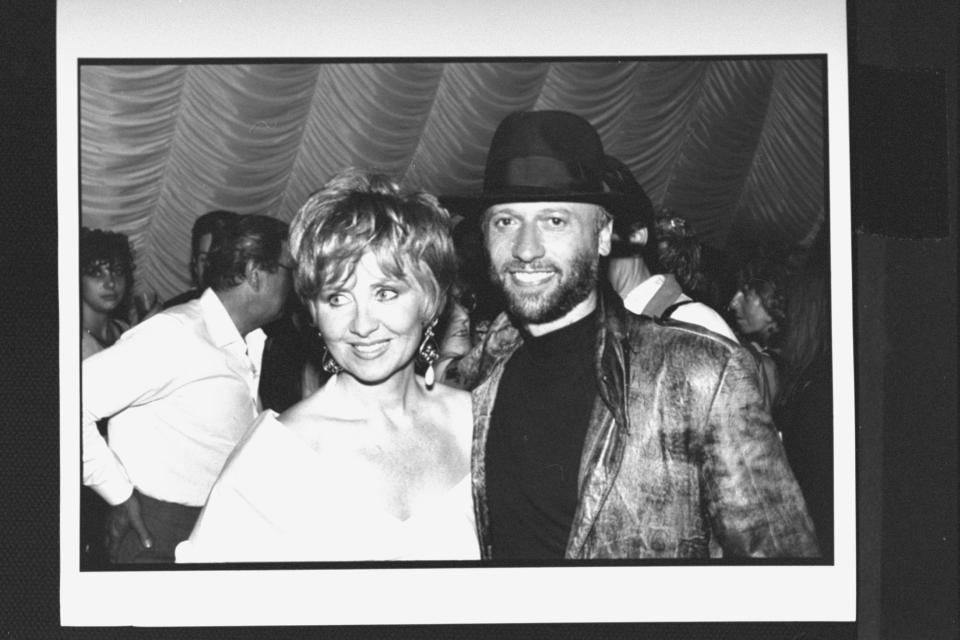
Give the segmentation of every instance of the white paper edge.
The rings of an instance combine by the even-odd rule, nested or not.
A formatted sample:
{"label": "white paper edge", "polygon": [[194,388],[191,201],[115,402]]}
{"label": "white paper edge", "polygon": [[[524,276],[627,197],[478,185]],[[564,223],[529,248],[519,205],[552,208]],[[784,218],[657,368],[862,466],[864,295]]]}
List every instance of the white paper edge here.
{"label": "white paper edge", "polygon": [[[57,63],[61,430],[61,624],[147,626],[682,621],[853,621],[856,613],[854,418],[846,15],[843,1],[639,2],[576,3],[571,1],[485,2],[351,3],[349,12],[342,3],[296,1],[223,3],[210,1],[110,2],[103,0],[70,0],[58,4]],[[835,451],[835,562],[834,566],[489,568],[114,572],[78,572],[79,382],[78,289],[76,285],[78,202],[77,58],[262,57],[400,57],[725,55],[826,54],[828,59],[829,185],[832,242]]]}

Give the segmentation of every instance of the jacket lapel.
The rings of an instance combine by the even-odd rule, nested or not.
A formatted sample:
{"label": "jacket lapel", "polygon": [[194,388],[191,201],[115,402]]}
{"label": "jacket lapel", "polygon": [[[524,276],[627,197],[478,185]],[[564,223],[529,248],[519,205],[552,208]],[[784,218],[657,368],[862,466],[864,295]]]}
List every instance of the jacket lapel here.
{"label": "jacket lapel", "polygon": [[491,559],[492,552],[489,534],[489,515],[486,498],[486,477],[485,464],[486,450],[491,418],[499,384],[505,368],[505,363],[510,357],[506,357],[494,365],[488,376],[472,391],[474,426],[471,456],[471,476],[476,524],[482,559]]}
{"label": "jacket lapel", "polygon": [[628,351],[623,343],[624,338],[623,325],[617,313],[617,305],[606,296],[601,296],[597,348],[597,368],[599,396],[594,405],[581,459],[579,477],[579,499],[566,549],[566,558],[575,558],[580,556],[587,537],[595,522],[617,476],[629,427],[624,409],[624,397],[628,375]]}

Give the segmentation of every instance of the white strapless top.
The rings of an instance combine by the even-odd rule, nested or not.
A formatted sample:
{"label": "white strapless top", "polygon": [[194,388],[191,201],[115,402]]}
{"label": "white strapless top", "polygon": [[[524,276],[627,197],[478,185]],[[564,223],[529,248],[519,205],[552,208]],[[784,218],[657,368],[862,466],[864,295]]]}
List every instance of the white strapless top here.
{"label": "white strapless top", "polygon": [[469,474],[446,492],[421,505],[404,520],[360,500],[350,491],[349,471],[335,469],[300,437],[278,421],[275,413],[267,411],[260,416],[246,439],[237,447],[214,486],[190,539],[177,546],[177,563],[284,561],[477,560],[480,556],[476,534]]}

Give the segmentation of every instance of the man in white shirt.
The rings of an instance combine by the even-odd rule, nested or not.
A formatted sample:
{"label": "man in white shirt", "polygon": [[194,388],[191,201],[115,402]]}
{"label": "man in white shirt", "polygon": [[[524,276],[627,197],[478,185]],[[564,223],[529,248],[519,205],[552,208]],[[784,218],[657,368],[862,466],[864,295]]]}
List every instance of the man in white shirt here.
{"label": "man in white shirt", "polygon": [[[293,263],[286,244],[286,224],[268,216],[241,216],[227,228],[208,256],[208,287],[198,299],[157,314],[124,334],[114,346],[82,361],[82,408],[83,480],[112,506],[107,519],[108,551],[112,562],[173,562],[175,545],[188,537],[212,486],[231,451],[256,417],[260,350],[244,341],[245,336],[263,336],[257,329],[278,316],[290,288]],[[108,445],[96,429],[96,420],[109,417]]]}
{"label": "man in white shirt", "polygon": [[610,283],[628,310],[634,313],[659,318],[667,317],[703,327],[737,343],[734,333],[719,314],[707,305],[694,301],[684,293],[675,276],[669,273],[653,274],[644,256],[645,252],[657,250],[651,235],[655,228],[653,206],[630,169],[622,162],[611,156],[605,156],[605,181],[612,189],[635,196],[635,207],[623,210],[613,219],[612,247],[607,271]]}

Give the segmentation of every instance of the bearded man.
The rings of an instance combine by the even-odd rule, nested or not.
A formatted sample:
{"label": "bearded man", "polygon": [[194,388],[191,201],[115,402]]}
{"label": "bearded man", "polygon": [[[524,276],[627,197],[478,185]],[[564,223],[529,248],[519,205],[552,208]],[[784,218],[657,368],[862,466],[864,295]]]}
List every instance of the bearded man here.
{"label": "bearded man", "polygon": [[483,558],[499,560],[613,558],[703,558],[713,545],[726,556],[805,557],[818,555],[816,539],[804,502],[768,413],[764,408],[751,355],[737,344],[697,325],[672,320],[661,321],[628,312],[609,286],[598,283],[600,257],[610,253],[613,217],[631,205],[632,195],[618,190],[618,181],[605,178],[604,151],[598,134],[586,120],[564,111],[512,113],[500,124],[492,140],[485,169],[482,225],[493,281],[502,289],[507,306],[482,343],[444,369],[447,382],[473,390],[475,428],[473,474],[476,517]]}

